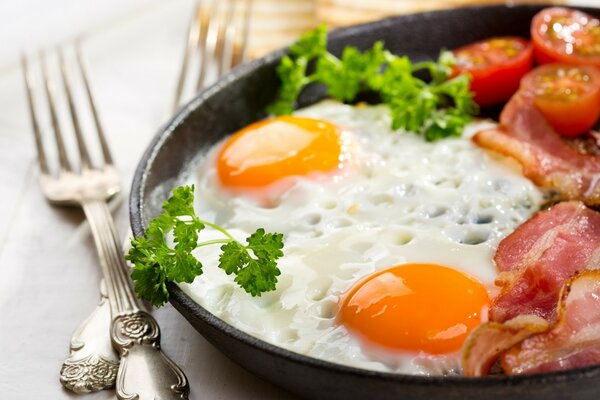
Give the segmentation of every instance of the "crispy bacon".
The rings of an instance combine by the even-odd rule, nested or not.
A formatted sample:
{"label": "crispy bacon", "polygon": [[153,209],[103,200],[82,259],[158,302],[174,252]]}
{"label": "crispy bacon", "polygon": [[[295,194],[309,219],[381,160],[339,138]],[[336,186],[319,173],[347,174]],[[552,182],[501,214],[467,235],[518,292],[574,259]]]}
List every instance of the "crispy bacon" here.
{"label": "crispy bacon", "polygon": [[579,199],[592,206],[600,205],[600,157],[584,152],[583,147],[571,146],[555,132],[535,106],[530,96],[522,91],[514,95],[504,108],[500,118],[500,128],[477,132],[472,141],[483,147],[494,150],[518,160],[522,166],[524,175],[540,186],[556,190],[560,195],[562,200],[572,200]]}
{"label": "crispy bacon", "polygon": [[[494,259],[500,273],[496,283],[502,290],[493,300],[490,312],[491,322],[482,325],[473,331],[463,346],[463,368],[466,376],[484,376],[500,355],[503,367],[509,373],[536,372],[555,369],[562,369],[561,364],[579,366],[600,361],[600,302],[600,270],[589,272],[600,268],[600,212],[593,211],[577,200],[558,204],[547,210],[539,212],[519,227],[499,244]],[[567,353],[562,353],[557,347],[551,355],[539,353],[534,360],[530,354],[541,351],[540,337],[548,332],[567,332],[564,327],[557,331],[557,326],[567,326],[575,332],[591,324],[596,324],[595,345],[581,341],[574,347],[565,348]],[[591,317],[586,319],[586,311],[581,307],[592,306],[593,301],[584,302],[576,299],[588,297],[598,300],[597,309],[587,314]],[[570,288],[577,289],[580,297],[566,299]],[[572,280],[574,276],[585,276],[584,285]],[[580,294],[584,288],[593,289],[588,295]],[[597,287],[588,283],[592,277],[597,279]],[[545,341],[549,341],[558,346],[559,342],[546,337]],[[552,364],[559,355],[564,358]],[[525,364],[531,358],[533,364]]]}
{"label": "crispy bacon", "polygon": [[600,363],[600,270],[585,271],[568,281],[564,286],[561,293],[556,322],[545,332],[529,337],[503,355],[501,361],[504,372],[508,374],[539,373],[583,367]]}
{"label": "crispy bacon", "polygon": [[466,376],[480,376],[487,375],[491,367],[502,354],[525,339],[535,334],[547,330],[548,324],[546,320],[532,315],[525,315],[516,317],[506,323],[488,322],[479,326],[471,332],[464,344],[462,354],[462,360],[463,374]]}
{"label": "crispy bacon", "polygon": [[600,270],[590,270],[577,275],[566,282],[561,291],[556,321],[551,326],[541,318],[530,315],[519,316],[505,323],[487,322],[473,331],[465,343],[463,354],[463,371],[466,376],[482,376],[488,374],[490,367],[500,358],[503,372],[510,375],[519,374],[548,372],[588,366],[600,363]]}
{"label": "crispy bacon", "polygon": [[490,313],[492,321],[503,322],[522,314],[533,314],[550,321],[554,319],[559,292],[565,281],[580,271],[600,266],[600,213],[587,208],[582,202],[572,201],[558,204],[547,210],[538,213],[520,226],[500,243],[493,259],[501,272],[495,283],[502,288],[500,293],[493,301]]}

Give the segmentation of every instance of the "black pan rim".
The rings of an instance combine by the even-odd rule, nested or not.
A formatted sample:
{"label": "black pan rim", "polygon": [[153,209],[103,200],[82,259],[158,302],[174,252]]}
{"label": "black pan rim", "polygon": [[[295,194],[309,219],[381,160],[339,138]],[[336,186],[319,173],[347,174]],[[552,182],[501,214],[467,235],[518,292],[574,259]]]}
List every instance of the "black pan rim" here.
{"label": "black pan rim", "polygon": [[[245,345],[308,367],[335,371],[345,375],[365,377],[372,379],[422,386],[440,386],[470,388],[487,388],[495,386],[532,386],[573,381],[582,378],[600,378],[600,365],[554,372],[512,376],[496,375],[481,377],[447,376],[426,376],[402,374],[369,370],[338,364],[297,353],[264,341],[240,330],[222,320],[198,304],[174,283],[169,283],[170,302],[177,307],[183,307],[203,322]],[[143,198],[148,169],[160,151],[162,145],[177,127],[188,117],[190,113],[209,99],[213,94],[242,77],[252,73],[257,67],[275,62],[285,53],[285,48],[269,54],[264,57],[239,66],[217,82],[204,90],[177,111],[173,117],[160,128],[148,146],[137,166],[132,183],[129,200],[131,229],[135,237],[143,236],[145,226],[143,219],[144,209]],[[474,11],[488,9],[529,9],[536,10],[557,5],[532,3],[515,5],[481,5],[390,17],[373,22],[338,29],[330,33],[330,38],[339,39],[356,34],[366,27],[384,26],[398,20],[417,17],[427,19],[427,15],[449,13],[463,9],[469,9]],[[570,7],[589,12],[600,12],[600,8],[580,7]]]}

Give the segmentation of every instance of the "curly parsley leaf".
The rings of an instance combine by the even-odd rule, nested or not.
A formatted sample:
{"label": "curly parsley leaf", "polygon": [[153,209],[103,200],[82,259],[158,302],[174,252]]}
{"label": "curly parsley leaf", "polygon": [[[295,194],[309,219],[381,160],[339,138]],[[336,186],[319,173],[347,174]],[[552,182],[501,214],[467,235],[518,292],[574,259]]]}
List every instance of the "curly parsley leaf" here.
{"label": "curly parsley leaf", "polygon": [[294,58],[304,57],[309,60],[313,58],[321,56],[327,52],[326,46],[327,44],[327,29],[326,25],[322,24],[312,31],[308,32],[299,38],[289,49],[289,54]]}
{"label": "curly parsley leaf", "polygon": [[431,117],[426,126],[423,127],[424,136],[427,141],[433,141],[451,136],[457,137],[462,135],[462,129],[464,124],[461,115],[454,110],[437,110]]}
{"label": "curly parsley leaf", "polygon": [[278,100],[268,107],[268,112],[279,115],[292,113],[297,99],[304,87],[313,82],[312,78],[307,76],[307,70],[309,61],[327,53],[326,47],[327,41],[327,29],[324,24],[314,30],[304,35],[294,44],[290,47],[288,55],[283,56],[278,66],[276,71],[281,83]]}
{"label": "curly parsley leaf", "polygon": [[261,228],[256,230],[256,232],[251,235],[246,239],[248,246],[259,259],[271,259],[276,260],[283,255],[282,249],[283,247],[283,235],[276,233],[265,233],[265,230]]}
{"label": "curly parsley leaf", "polygon": [[[425,61],[413,64],[407,57],[396,56],[385,50],[382,42],[376,42],[370,50],[362,52],[352,46],[345,47],[340,58],[326,51],[327,32],[325,27],[321,26],[314,31],[307,33],[295,44],[291,46],[287,55],[283,57],[277,69],[278,76],[281,82],[278,98],[267,110],[272,113],[278,115],[291,113],[302,90],[311,83],[317,83],[325,85],[330,96],[340,101],[353,102],[359,93],[366,90],[378,92],[383,103],[387,104],[391,111],[393,129],[400,129],[420,134],[428,141],[460,135],[464,126],[478,110],[472,99],[473,95],[469,90],[470,77],[466,75],[450,78],[455,60],[451,52],[442,51],[437,61]],[[432,81],[426,82],[416,77],[415,72],[426,70]],[[314,71],[309,74],[309,64],[314,62]]]}
{"label": "curly parsley leaf", "polygon": [[437,84],[445,81],[449,79],[453,72],[452,68],[456,62],[455,58],[452,52],[444,50],[442,50],[438,58],[437,62],[431,61],[426,61],[415,63],[412,67],[413,72],[416,72],[420,70],[426,70],[431,77],[432,83]]}
{"label": "curly parsley leaf", "polygon": [[278,100],[268,107],[268,112],[278,115],[287,114],[292,112],[296,103],[297,98],[302,90],[310,81],[306,76],[306,71],[308,62],[306,58],[301,58],[297,60],[293,60],[288,56],[284,56],[277,68],[277,73],[281,80],[281,84]]}
{"label": "curly parsley leaf", "polygon": [[[191,283],[199,275],[203,273],[202,263],[191,253],[199,246],[226,243],[221,247],[222,253],[218,265],[228,274],[236,275],[235,281],[245,290],[254,296],[258,296],[266,291],[274,290],[280,272],[275,261],[283,255],[283,235],[275,233],[265,233],[264,229],[259,229],[247,239],[248,246],[238,242],[222,227],[200,219],[196,215],[193,207],[194,199],[194,185],[178,187],[174,190],[172,195],[163,205],[163,213],[151,221],[143,237],[131,240],[132,246],[126,258],[133,263],[132,277],[136,294],[159,308],[169,299],[169,293],[166,286],[167,282],[184,282]],[[198,242],[199,235],[207,226],[222,233],[226,238]],[[167,237],[172,231],[174,247],[168,246]]]}
{"label": "curly parsley leaf", "polygon": [[249,256],[244,245],[236,241],[233,241],[221,246],[222,253],[219,259],[219,267],[225,271],[227,275],[236,274],[249,262]]}
{"label": "curly parsley leaf", "polygon": [[135,291],[138,296],[151,302],[154,306],[159,307],[169,300],[169,293],[166,286],[167,278],[165,270],[160,264],[140,263],[136,263],[134,269],[131,274],[132,279],[135,283]]}
{"label": "curly parsley leaf", "polygon": [[328,94],[334,98],[341,101],[352,101],[357,95],[361,91],[365,89],[365,83],[370,77],[379,73],[382,65],[385,61],[386,57],[383,48],[383,42],[377,42],[371,49],[362,54],[358,49],[349,46],[344,49],[341,60],[328,53],[320,57],[317,61],[316,70],[311,80],[327,85]]}
{"label": "curly parsley leaf", "polygon": [[250,259],[247,265],[239,271],[234,281],[237,283],[253,296],[259,295],[261,292],[274,290],[279,272],[274,261]]}
{"label": "curly parsley leaf", "polygon": [[[236,274],[235,281],[249,293],[254,296],[258,295],[263,292],[274,290],[280,271],[277,267],[276,260],[283,255],[283,236],[280,234],[265,233],[264,229],[258,229],[255,233],[249,236],[246,240],[249,245],[245,246],[237,242],[231,242],[224,245],[220,248],[223,252],[219,260],[219,267],[223,269],[227,274]],[[251,249],[253,256],[247,251]]]}

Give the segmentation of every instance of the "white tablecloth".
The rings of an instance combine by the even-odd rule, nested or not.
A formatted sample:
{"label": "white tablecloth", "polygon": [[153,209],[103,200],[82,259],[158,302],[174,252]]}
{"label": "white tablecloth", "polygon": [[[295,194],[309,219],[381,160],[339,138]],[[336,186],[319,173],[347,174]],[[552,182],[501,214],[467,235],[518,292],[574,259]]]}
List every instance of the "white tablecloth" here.
{"label": "white tablecloth", "polygon": [[[68,352],[68,342],[73,331],[97,304],[100,275],[96,254],[88,226],[79,210],[53,208],[46,202],[37,185],[38,171],[22,80],[17,62],[20,51],[32,53],[41,46],[51,46],[77,33],[88,32],[83,49],[98,107],[124,183],[124,194],[114,212],[120,234],[125,235],[128,228],[127,202],[128,186],[141,153],[165,117],[173,94],[191,2],[186,0],[166,2],[155,0],[105,0],[101,2],[88,0],[27,1],[0,2],[0,13],[3,17],[0,31],[0,221],[0,400],[62,399],[81,398],[61,388],[58,378],[60,366]],[[292,396],[272,385],[262,381],[231,362],[210,345],[169,305],[155,312],[162,329],[164,349],[185,371],[190,381],[192,399],[284,399]],[[91,400],[114,398],[113,390],[85,396]],[[600,0],[584,0],[590,6]]]}
{"label": "white tablecloth", "polygon": [[[100,276],[96,253],[88,226],[79,210],[53,208],[46,202],[37,185],[38,171],[22,78],[17,62],[19,52],[26,48],[31,55],[39,45],[49,46],[89,26],[100,26],[83,42],[83,51],[100,114],[122,178],[124,193],[114,213],[120,234],[125,235],[128,228],[127,198],[134,169],[145,147],[163,120],[171,102],[191,6],[190,1],[163,2],[138,0],[120,3],[115,0],[97,2],[78,0],[1,2],[0,11],[4,22],[0,26],[0,36],[3,42],[0,54],[0,205],[0,400],[83,399],[61,388],[58,377],[60,367],[66,355],[71,334],[97,304]],[[192,399],[284,399],[292,396],[240,368],[205,341],[170,305],[154,313],[162,329],[162,347],[185,371],[190,382]],[[89,400],[114,399],[114,390],[84,396]],[[11,37],[10,45],[4,40]]]}

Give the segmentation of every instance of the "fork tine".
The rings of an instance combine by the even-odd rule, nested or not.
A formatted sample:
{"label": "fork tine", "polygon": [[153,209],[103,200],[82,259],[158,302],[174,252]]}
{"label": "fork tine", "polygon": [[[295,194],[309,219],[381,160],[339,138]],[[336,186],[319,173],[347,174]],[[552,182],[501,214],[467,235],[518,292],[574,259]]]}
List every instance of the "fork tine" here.
{"label": "fork tine", "polygon": [[188,33],[186,40],[186,45],[176,89],[174,101],[172,109],[174,111],[178,108],[182,95],[184,86],[186,79],[189,61],[192,54],[200,38],[200,24],[198,20],[200,16],[201,3],[198,2],[189,24]]}
{"label": "fork tine", "polygon": [[214,60],[216,51],[219,32],[219,23],[215,22],[218,17],[219,1],[213,1],[210,6],[209,17],[205,20],[207,21],[206,34],[202,38],[200,47],[201,53],[201,61],[200,70],[196,86],[196,91],[199,91],[204,85],[206,79],[209,62]]}
{"label": "fork tine", "polygon": [[58,49],[57,51],[59,59],[60,68],[64,89],[66,95],[72,122],[78,146],[81,163],[81,167],[82,171],[90,168],[91,164],[89,154],[81,132],[81,128],[73,98],[71,84],[67,71],[62,50]]}
{"label": "fork tine", "polygon": [[[195,86],[195,92],[199,91],[205,86],[211,66],[215,65],[218,78],[227,73],[230,69],[246,60],[248,49],[248,41],[254,0],[236,0],[216,1],[197,0],[195,11],[189,24],[185,50],[176,85],[172,111],[176,110],[180,103],[186,86],[189,81],[189,66],[193,51],[197,46],[199,53],[199,70]],[[237,10],[243,14],[241,26],[235,23]],[[222,12],[219,8],[223,6],[228,7]],[[239,1],[244,1],[243,6]]]}
{"label": "fork tine", "polygon": [[246,7],[243,20],[241,43],[240,44],[240,49],[238,58],[234,60],[233,65],[241,64],[241,63],[245,62],[248,56],[248,43],[250,32],[250,27],[251,19],[253,4],[253,0],[246,0]]}
{"label": "fork tine", "polygon": [[81,56],[79,42],[76,42],[75,47],[75,51],[76,61],[83,81],[86,94],[98,136],[104,160],[105,166],[113,165],[113,159],[98,115],[85,68]]}
{"label": "fork tine", "polygon": [[40,169],[43,175],[49,175],[49,171],[45,153],[43,147],[43,143],[35,109],[33,99],[33,87],[26,57],[22,54],[21,61],[22,71],[27,94],[27,98],[32,126],[34,135]]}
{"label": "fork tine", "polygon": [[45,91],[51,118],[53,132],[54,132],[55,139],[58,152],[60,172],[72,172],[70,164],[66,155],[66,152],[59,124],[55,106],[56,100],[55,101],[54,84],[50,78],[48,67],[44,53],[40,53],[40,58],[42,66],[42,75],[43,73]]}
{"label": "fork tine", "polygon": [[227,1],[228,5],[224,21],[221,27],[219,34],[221,40],[218,40],[220,57],[218,61],[218,77],[222,76],[230,70],[233,60],[233,50],[236,33],[236,28],[232,23],[233,17],[236,7],[237,1]]}

